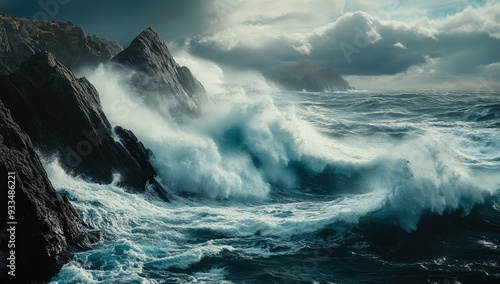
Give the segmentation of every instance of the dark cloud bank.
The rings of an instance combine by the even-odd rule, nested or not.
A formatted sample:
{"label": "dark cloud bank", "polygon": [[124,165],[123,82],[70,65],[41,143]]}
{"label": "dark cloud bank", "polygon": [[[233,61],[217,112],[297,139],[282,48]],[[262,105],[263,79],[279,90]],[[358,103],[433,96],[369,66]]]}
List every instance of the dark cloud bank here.
{"label": "dark cloud bank", "polygon": [[[346,75],[371,76],[400,74],[409,70],[413,67],[427,66],[426,70],[452,76],[463,76],[488,71],[490,75],[497,70],[496,62],[500,62],[500,39],[484,30],[471,29],[452,33],[444,28],[437,28],[431,32],[420,29],[418,24],[399,24],[395,21],[383,21],[365,12],[346,13],[314,31],[302,32],[302,36],[310,47],[307,52],[299,52],[291,42],[286,32],[265,41],[258,46],[241,44],[228,48],[224,47],[223,39],[217,41],[221,31],[228,28],[224,19],[231,10],[221,12],[218,8],[216,0],[204,1],[189,0],[151,1],[114,0],[94,2],[73,0],[21,1],[3,0],[0,10],[14,16],[33,18],[38,12],[43,11],[49,16],[50,20],[71,21],[81,26],[87,31],[109,39],[116,40],[126,46],[133,37],[148,26],[154,26],[163,38],[173,46],[187,47],[192,54],[230,67],[254,69],[260,71],[267,71],[285,63],[308,60],[321,67],[331,67]],[[293,13],[276,18],[251,22],[252,25],[278,25],[281,20],[288,22]],[[468,24],[457,20],[456,24],[450,20],[451,24],[458,26]],[[208,36],[215,40],[206,40]],[[55,9],[54,3],[59,4]]]}

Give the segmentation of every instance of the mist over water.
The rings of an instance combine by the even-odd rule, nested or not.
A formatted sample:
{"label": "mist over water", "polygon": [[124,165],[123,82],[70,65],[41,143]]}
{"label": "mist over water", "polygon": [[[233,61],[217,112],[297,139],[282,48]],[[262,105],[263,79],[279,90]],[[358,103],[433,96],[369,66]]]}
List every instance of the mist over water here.
{"label": "mist over water", "polygon": [[260,90],[250,90],[251,94],[242,86],[227,83],[224,87],[228,89],[224,92],[212,94],[211,101],[205,107],[202,118],[186,119],[180,122],[166,113],[148,109],[140,100],[140,95],[136,94],[132,86],[126,85],[130,74],[119,73],[110,66],[101,66],[94,73],[87,76],[101,93],[101,101],[104,109],[112,124],[130,128],[155,155],[154,162],[165,184],[174,191],[214,199],[229,199],[243,201],[263,201],[268,197],[271,183],[281,187],[294,188],[299,186],[296,174],[289,164],[296,162],[305,164],[308,170],[319,173],[326,166],[327,160],[321,152],[311,150],[316,142],[308,143],[310,134],[320,137],[306,121],[300,120],[291,108],[284,110],[278,109],[270,95],[270,87],[264,92]]}
{"label": "mist over water", "polygon": [[210,98],[200,118],[178,120],[167,113],[148,109],[127,81],[131,74],[108,65],[82,72],[99,91],[103,108],[111,123],[131,129],[154,154],[153,163],[159,174],[159,180],[178,197],[169,205],[160,201],[152,191],[137,195],[127,194],[114,185],[96,185],[66,175],[55,162],[45,164],[54,187],[69,197],[89,225],[104,232],[104,241],[92,250],[77,254],[75,261],[65,266],[53,282],[66,283],[114,283],[135,281],[143,283],[242,283],[309,283],[313,281],[356,282],[351,273],[356,270],[360,281],[369,277],[375,281],[442,281],[456,277],[491,280],[500,277],[498,244],[500,224],[500,137],[499,94],[458,92],[381,92],[359,91],[332,93],[282,92],[255,74],[232,71],[230,77],[214,64],[196,60],[181,54],[177,61],[188,65],[206,88]]}

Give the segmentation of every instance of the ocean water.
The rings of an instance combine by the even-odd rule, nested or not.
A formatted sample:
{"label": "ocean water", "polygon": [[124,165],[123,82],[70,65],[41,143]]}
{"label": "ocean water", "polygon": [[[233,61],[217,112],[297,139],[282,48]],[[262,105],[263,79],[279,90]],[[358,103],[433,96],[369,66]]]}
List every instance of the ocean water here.
{"label": "ocean water", "polygon": [[456,91],[355,91],[330,93],[282,92],[272,89],[258,90],[231,84],[210,94],[212,103],[207,106],[201,118],[179,122],[147,109],[132,89],[119,82],[127,76],[103,76],[107,69],[103,67],[87,77],[99,90],[104,109],[112,124],[132,129],[155,156],[152,161],[159,174],[158,180],[174,194],[175,198],[171,203],[162,202],[150,189],[143,194],[128,194],[114,184],[100,185],[66,175],[55,160],[45,164],[49,177],[60,193],[68,196],[87,224],[102,231],[104,239],[90,250],[77,253],[73,261],[65,265],[52,283],[413,283],[494,283],[500,279],[500,93]]}

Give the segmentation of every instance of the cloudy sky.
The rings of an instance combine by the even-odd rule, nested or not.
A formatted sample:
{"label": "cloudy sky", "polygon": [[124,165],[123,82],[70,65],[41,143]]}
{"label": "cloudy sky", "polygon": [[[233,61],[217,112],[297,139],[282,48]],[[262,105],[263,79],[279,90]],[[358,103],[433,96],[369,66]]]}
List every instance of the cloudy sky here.
{"label": "cloudy sky", "polygon": [[360,89],[377,89],[400,88],[421,89],[444,88],[495,89],[500,87],[500,0],[443,0],[439,1],[425,0],[414,1],[396,0],[383,1],[377,0],[284,0],[280,1],[208,0],[138,1],[126,0],[86,1],[78,0],[0,0],[0,10],[14,16],[65,21],[71,21],[81,26],[88,32],[118,41],[125,46],[142,30],[149,26],[155,27],[173,50],[185,49],[195,56],[214,61],[222,66],[266,71],[288,62],[308,60],[321,67],[331,67],[343,74],[350,83]]}

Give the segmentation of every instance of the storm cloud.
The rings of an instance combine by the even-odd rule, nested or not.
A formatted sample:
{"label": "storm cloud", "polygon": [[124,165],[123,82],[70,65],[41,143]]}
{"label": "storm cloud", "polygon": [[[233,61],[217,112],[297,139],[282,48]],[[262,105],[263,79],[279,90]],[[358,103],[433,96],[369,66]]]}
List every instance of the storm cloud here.
{"label": "storm cloud", "polygon": [[416,3],[405,1],[357,0],[353,1],[335,0],[290,0],[286,1],[200,0],[147,1],[117,0],[93,2],[77,0],[59,0],[21,1],[3,0],[0,10],[15,16],[31,17],[44,8],[39,4],[54,1],[61,3],[59,11],[50,20],[71,21],[88,31],[106,38],[116,40],[125,45],[142,30],[152,25],[168,43],[173,50],[187,51],[193,55],[233,68],[266,71],[287,63],[302,60],[308,60],[321,67],[331,67],[355,81],[355,85],[364,84],[369,87],[390,83],[395,86],[400,81],[403,86],[416,85],[426,82],[432,87],[439,83],[446,87],[463,84],[464,79],[486,82],[491,86],[499,86],[500,61],[500,2],[491,0],[468,1],[460,0],[431,1],[423,0]]}
{"label": "storm cloud", "polygon": [[[493,23],[500,14],[500,4],[490,6],[495,13],[477,13],[470,9],[439,22],[424,24],[420,22],[410,24],[395,20],[383,20],[365,12],[347,12],[332,22],[300,35],[281,34],[267,39],[265,43],[258,45],[248,43],[243,40],[237,43],[223,33],[203,37],[192,41],[193,52],[198,55],[231,65],[265,69],[284,62],[306,59],[320,66],[333,67],[347,75],[391,75],[407,71],[412,67],[432,63],[435,70],[450,73],[476,73],[486,66],[500,61],[500,38],[497,33],[500,27],[492,25],[488,30],[483,23],[489,20]],[[244,54],[251,54],[252,61],[248,62],[240,60]]]}

